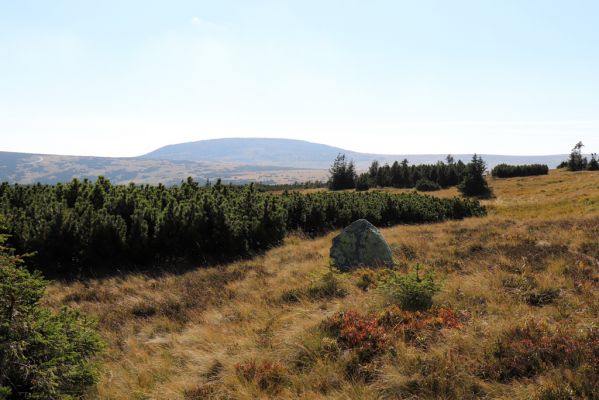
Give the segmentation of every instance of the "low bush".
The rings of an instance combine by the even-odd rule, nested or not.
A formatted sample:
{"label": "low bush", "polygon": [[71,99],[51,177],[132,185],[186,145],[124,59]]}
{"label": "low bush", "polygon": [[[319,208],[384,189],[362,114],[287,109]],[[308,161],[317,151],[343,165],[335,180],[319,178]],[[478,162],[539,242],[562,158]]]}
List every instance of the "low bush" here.
{"label": "low bush", "polygon": [[395,305],[384,309],[378,316],[377,320],[380,326],[390,329],[401,336],[408,343],[419,346],[426,346],[426,342],[442,329],[457,329],[462,327],[462,322],[457,314],[452,309],[443,307],[438,308],[436,307],[428,311],[406,311]]}
{"label": "low bush", "polygon": [[415,188],[416,190],[425,192],[441,190],[441,186],[437,183],[429,180],[427,179],[421,179],[416,183]]}
{"label": "low bush", "polygon": [[594,370],[595,377],[599,372],[599,336],[596,331],[585,335],[568,331],[554,331],[545,325],[533,322],[507,331],[498,339],[493,355],[495,360],[489,367],[489,372],[491,376],[504,382],[519,378],[528,378],[536,376],[550,367],[559,367],[574,368],[584,365],[590,365]]}
{"label": "low bush", "polygon": [[549,169],[547,165],[538,164],[522,165],[517,165],[499,164],[492,169],[491,173],[493,177],[501,178],[518,177],[530,176],[543,175],[548,175]]}
{"label": "low bush", "polygon": [[321,329],[325,335],[335,338],[338,344],[344,349],[354,350],[360,363],[366,363],[371,361],[377,356],[389,349],[389,338],[384,328],[380,326],[377,319],[363,316],[354,311],[338,312],[324,321],[321,325]]}
{"label": "low bush", "polygon": [[96,382],[98,368],[95,358],[102,346],[101,341],[95,330],[95,324],[79,312],[65,308],[56,314],[41,306],[40,303],[47,284],[38,273],[30,273],[20,265],[21,259],[13,256],[2,246],[4,239],[0,234],[0,399],[65,399],[78,398],[83,395],[88,388]]}
{"label": "low bush", "polygon": [[389,273],[379,287],[387,301],[392,304],[397,304],[403,309],[408,311],[427,310],[433,305],[433,296],[440,290],[440,286],[434,279],[430,273],[421,278],[419,274],[420,265],[416,264],[416,273],[402,274],[395,272]]}

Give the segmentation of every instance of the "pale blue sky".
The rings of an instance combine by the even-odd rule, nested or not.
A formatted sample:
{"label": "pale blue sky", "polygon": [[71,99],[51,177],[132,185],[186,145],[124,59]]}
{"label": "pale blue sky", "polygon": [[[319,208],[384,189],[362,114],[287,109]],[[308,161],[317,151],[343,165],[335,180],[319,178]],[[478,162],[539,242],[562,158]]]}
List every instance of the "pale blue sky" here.
{"label": "pale blue sky", "polygon": [[219,137],[282,137],[302,139],[368,152],[393,153],[467,153],[538,154],[565,153],[580,139],[587,145],[585,151],[599,151],[599,1],[505,0],[321,1],[174,1],[0,0],[0,150],[49,153],[118,156],[135,156],[166,144]]}

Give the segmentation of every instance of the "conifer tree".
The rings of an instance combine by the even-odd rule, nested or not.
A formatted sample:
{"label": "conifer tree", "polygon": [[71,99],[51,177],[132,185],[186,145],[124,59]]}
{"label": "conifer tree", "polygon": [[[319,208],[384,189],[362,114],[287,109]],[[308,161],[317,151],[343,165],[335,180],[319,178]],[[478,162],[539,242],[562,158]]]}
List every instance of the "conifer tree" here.
{"label": "conifer tree", "polygon": [[492,193],[484,177],[484,174],[486,170],[486,164],[481,157],[474,154],[471,162],[467,164],[463,180],[458,187],[459,191],[466,196],[488,197]]}
{"label": "conifer tree", "polygon": [[345,155],[340,153],[333,162],[333,164],[329,170],[330,175],[329,182],[329,188],[332,190],[336,190],[351,189],[355,187],[356,173],[353,161],[346,161]]}
{"label": "conifer tree", "polygon": [[597,155],[596,153],[592,153],[591,158],[591,160],[589,160],[587,168],[590,171],[595,171],[599,170],[599,163],[597,159]]}
{"label": "conifer tree", "polygon": [[586,169],[587,159],[582,156],[582,148],[585,145],[581,142],[578,142],[571,151],[569,159],[567,164],[568,170],[573,171],[580,171]]}
{"label": "conifer tree", "polygon": [[356,191],[365,191],[369,190],[369,177],[368,173],[362,173],[357,177],[356,182]]}

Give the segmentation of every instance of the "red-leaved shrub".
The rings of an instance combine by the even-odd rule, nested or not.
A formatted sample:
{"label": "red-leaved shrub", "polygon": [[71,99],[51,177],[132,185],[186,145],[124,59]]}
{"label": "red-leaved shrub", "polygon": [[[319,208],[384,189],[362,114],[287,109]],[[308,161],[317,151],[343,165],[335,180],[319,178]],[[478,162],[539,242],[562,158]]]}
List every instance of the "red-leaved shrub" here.
{"label": "red-leaved shrub", "polygon": [[583,335],[568,331],[553,331],[546,326],[538,323],[531,323],[521,327],[517,327],[507,332],[498,339],[494,353],[495,362],[491,367],[491,374],[502,381],[508,381],[512,379],[535,376],[550,367],[560,367],[575,368],[583,364],[594,366],[595,374],[599,374],[599,335],[596,331]]}
{"label": "red-leaved shrub", "polygon": [[322,329],[328,335],[335,338],[342,348],[356,350],[360,362],[368,362],[389,348],[389,338],[383,327],[379,326],[378,319],[363,316],[354,311],[349,311],[345,312],[340,312],[330,317],[322,323]]}
{"label": "red-leaved shrub", "polygon": [[454,311],[448,308],[436,308],[426,311],[406,311],[397,306],[393,306],[386,309],[379,315],[378,320],[379,324],[399,334],[408,342],[413,344],[420,343],[423,337],[429,337],[444,328],[449,329],[453,329],[462,327],[460,320]]}

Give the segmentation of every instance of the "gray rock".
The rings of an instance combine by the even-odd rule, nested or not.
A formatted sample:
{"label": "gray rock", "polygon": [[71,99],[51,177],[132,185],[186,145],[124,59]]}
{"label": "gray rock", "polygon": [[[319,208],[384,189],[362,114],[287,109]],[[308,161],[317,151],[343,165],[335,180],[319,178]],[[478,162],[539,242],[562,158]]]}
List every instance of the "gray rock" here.
{"label": "gray rock", "polygon": [[377,267],[394,265],[391,249],[377,228],[368,221],[364,219],[360,219],[347,226],[340,234],[333,239],[330,255],[334,265],[342,271],[349,271],[362,266],[368,266]]}

